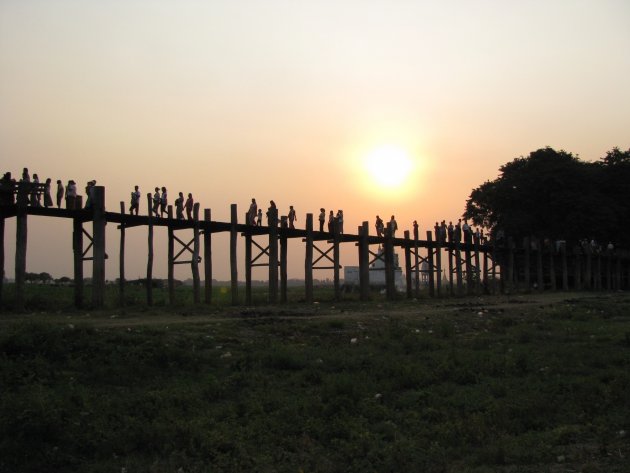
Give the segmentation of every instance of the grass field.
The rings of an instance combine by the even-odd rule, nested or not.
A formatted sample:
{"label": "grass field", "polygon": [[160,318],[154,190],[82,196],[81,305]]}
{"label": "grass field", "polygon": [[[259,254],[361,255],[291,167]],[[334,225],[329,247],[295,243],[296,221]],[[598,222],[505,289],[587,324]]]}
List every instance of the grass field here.
{"label": "grass field", "polygon": [[386,303],[380,301],[260,306],[256,308],[202,307],[109,309],[97,312],[39,308],[26,314],[0,313],[0,472],[403,472],[629,472],[630,465],[630,294],[553,294]]}

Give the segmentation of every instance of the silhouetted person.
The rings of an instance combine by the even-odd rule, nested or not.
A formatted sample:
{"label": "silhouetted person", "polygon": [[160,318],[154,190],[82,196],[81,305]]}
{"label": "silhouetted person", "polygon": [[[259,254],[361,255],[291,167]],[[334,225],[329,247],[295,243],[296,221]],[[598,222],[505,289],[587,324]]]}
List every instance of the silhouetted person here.
{"label": "silhouetted person", "polygon": [[76,184],[74,180],[69,180],[66,188],[66,192],[65,196],[66,200],[66,208],[72,210],[76,209],[75,208],[76,199],[77,195],[77,191]]}
{"label": "silhouetted person", "polygon": [[31,182],[31,181],[28,169],[27,167],[23,168],[22,179],[20,179],[24,182]]}
{"label": "silhouetted person", "polygon": [[443,220],[440,225],[440,240],[442,244],[445,244],[447,240],[447,226],[445,222],[445,220]]}
{"label": "silhouetted person", "polygon": [[0,185],[1,195],[0,205],[11,205],[15,204],[14,197],[15,180],[11,178],[11,172],[6,172],[0,181]]}
{"label": "silhouetted person", "polygon": [[255,225],[256,223],[256,219],[258,212],[257,204],[255,198],[252,198],[248,213],[248,224],[251,225]]}
{"label": "silhouetted person", "polygon": [[336,217],[337,225],[337,229],[339,233],[339,234],[343,234],[343,225],[344,223],[343,212],[342,210],[338,210]]}
{"label": "silhouetted person", "polygon": [[296,213],[292,205],[291,204],[290,209],[288,215],[289,227],[290,229],[294,229],[294,221],[296,221],[297,220]]}
{"label": "silhouetted person", "polygon": [[61,206],[62,201],[64,197],[65,189],[63,185],[61,180],[57,180],[57,185],[56,198],[57,208],[60,208]]}
{"label": "silhouetted person", "polygon": [[332,209],[329,211],[328,222],[328,233],[333,233],[334,227],[335,217]]}
{"label": "silhouetted person", "polygon": [[384,226],[384,222],[383,221],[378,214],[376,217],[375,226],[377,237],[383,237]]}
{"label": "silhouetted person", "polygon": [[175,201],[176,218],[179,220],[183,220],[184,218],[184,197],[182,192],[179,192],[178,197]]}
{"label": "silhouetted person", "polygon": [[262,209],[259,208],[258,210],[257,217],[257,226],[262,226],[262,222],[263,218]]}
{"label": "silhouetted person", "polygon": [[51,194],[51,186],[52,182],[51,178],[47,178],[45,182],[44,191],[44,207],[48,208],[53,206],[53,202]]}
{"label": "silhouetted person", "polygon": [[159,217],[159,211],[161,199],[159,187],[155,187],[154,193],[152,199],[152,213],[157,217]]}
{"label": "silhouetted person", "polygon": [[416,220],[414,220],[413,223],[413,232],[414,238],[415,238],[417,234],[419,237],[419,226]]}
{"label": "silhouetted person", "polygon": [[165,213],[166,214],[168,215],[167,207],[168,203],[167,189],[165,187],[161,187],[162,193],[160,199],[160,215],[163,217]]}
{"label": "silhouetted person", "polygon": [[456,243],[460,243],[461,242],[462,230],[461,223],[461,219],[459,219],[457,224],[455,225],[454,232],[454,238]]}
{"label": "silhouetted person", "polygon": [[39,179],[37,174],[33,174],[33,178],[31,190],[30,195],[30,202],[31,206],[36,207],[41,207],[41,195],[39,191]]}
{"label": "silhouetted person", "polygon": [[396,220],[394,215],[392,215],[390,219],[389,226],[392,239],[394,236],[395,238],[395,234],[398,228]]}
{"label": "silhouetted person", "polygon": [[274,213],[277,219],[277,207],[274,201],[272,199],[270,202],[270,205],[266,214],[267,216],[268,222],[268,226],[271,226],[271,217],[272,213]]}
{"label": "silhouetted person", "polygon": [[319,231],[322,232],[324,231],[324,226],[326,218],[325,210],[324,208],[320,208],[319,221]]}
{"label": "silhouetted person", "polygon": [[189,193],[187,199],[185,203],[185,207],[186,215],[188,220],[193,220],[193,212],[194,202],[193,197],[191,193]]}
{"label": "silhouetted person", "polygon": [[130,214],[133,215],[133,214],[138,215],[139,211],[139,206],[141,195],[138,184],[136,185],[131,193],[130,209],[129,210]]}
{"label": "silhouetted person", "polygon": [[452,243],[454,238],[454,227],[451,220],[450,222],[449,220],[449,224],[447,228],[448,241]]}
{"label": "silhouetted person", "polygon": [[93,180],[88,182],[85,189],[86,195],[86,199],[85,208],[89,210],[92,206],[93,202],[93,191],[94,187],[96,184],[96,180]]}
{"label": "silhouetted person", "polygon": [[462,227],[463,235],[465,244],[466,243],[470,243],[471,232],[471,228],[468,224],[467,220],[464,220],[464,223]]}

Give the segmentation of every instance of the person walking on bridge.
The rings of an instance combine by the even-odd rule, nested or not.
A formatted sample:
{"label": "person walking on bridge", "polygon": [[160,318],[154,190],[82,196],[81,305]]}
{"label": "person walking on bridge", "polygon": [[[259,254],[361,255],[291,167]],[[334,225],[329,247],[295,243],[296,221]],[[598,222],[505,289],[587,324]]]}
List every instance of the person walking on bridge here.
{"label": "person walking on bridge", "polygon": [[175,201],[176,217],[179,221],[184,219],[184,197],[182,192],[179,192],[178,197]]}
{"label": "person walking on bridge", "polygon": [[65,190],[61,180],[57,179],[57,187],[56,198],[57,208],[60,208],[64,196]]}
{"label": "person walking on bridge", "polygon": [[377,236],[378,237],[383,237],[384,226],[384,222],[383,221],[378,214],[376,217],[375,225]]}
{"label": "person walking on bridge", "polygon": [[133,215],[135,210],[135,215],[138,215],[139,211],[139,205],[141,194],[139,190],[139,186],[137,185],[135,186],[134,187],[134,191],[131,192],[131,198],[130,207],[129,211],[131,215]]}
{"label": "person walking on bridge", "polygon": [[252,226],[256,224],[256,218],[258,213],[257,204],[255,198],[252,198],[248,213],[248,221],[247,223]]}
{"label": "person walking on bridge", "polygon": [[192,193],[189,193],[186,201],[184,206],[186,212],[187,220],[193,220],[193,212],[194,202],[193,198]]}
{"label": "person walking on bridge", "polygon": [[292,205],[291,204],[290,209],[288,214],[289,226],[290,229],[294,229],[294,221],[296,221],[297,220],[296,213]]}
{"label": "person walking on bridge", "polygon": [[394,215],[392,215],[390,219],[389,226],[390,231],[391,233],[391,237],[394,238],[395,236],[395,234],[398,228],[396,220]]}

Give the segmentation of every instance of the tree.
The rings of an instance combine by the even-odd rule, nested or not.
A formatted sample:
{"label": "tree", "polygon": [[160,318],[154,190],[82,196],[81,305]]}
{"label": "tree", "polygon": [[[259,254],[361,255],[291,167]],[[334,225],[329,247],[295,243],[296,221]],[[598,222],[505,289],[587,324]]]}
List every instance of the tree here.
{"label": "tree", "polygon": [[464,217],[491,230],[493,234],[500,229],[516,239],[526,236],[574,241],[582,238],[595,239],[601,242],[610,240],[630,246],[628,216],[630,196],[630,188],[628,179],[630,171],[630,152],[621,152],[616,148],[611,151],[599,162],[584,162],[572,154],[547,147],[533,152],[526,157],[520,157],[500,167],[500,176],[493,181],[488,181],[473,190],[467,202]]}

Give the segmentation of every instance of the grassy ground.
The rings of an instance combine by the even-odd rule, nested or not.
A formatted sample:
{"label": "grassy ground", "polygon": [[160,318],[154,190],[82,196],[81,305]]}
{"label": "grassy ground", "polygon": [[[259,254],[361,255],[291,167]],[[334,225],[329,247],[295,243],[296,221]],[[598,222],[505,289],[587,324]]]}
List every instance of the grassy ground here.
{"label": "grassy ground", "polygon": [[352,302],[248,308],[111,309],[99,312],[57,310],[19,315],[0,313],[0,471],[157,472],[365,472],[412,471],[435,472],[629,472],[630,438],[630,295],[555,294],[367,304]]}

